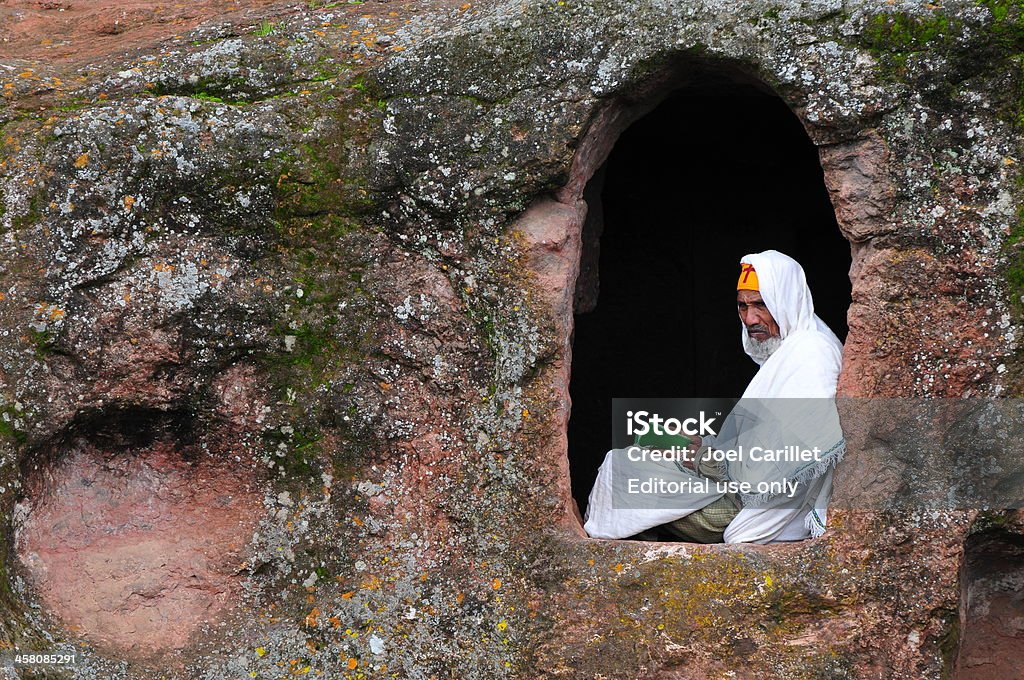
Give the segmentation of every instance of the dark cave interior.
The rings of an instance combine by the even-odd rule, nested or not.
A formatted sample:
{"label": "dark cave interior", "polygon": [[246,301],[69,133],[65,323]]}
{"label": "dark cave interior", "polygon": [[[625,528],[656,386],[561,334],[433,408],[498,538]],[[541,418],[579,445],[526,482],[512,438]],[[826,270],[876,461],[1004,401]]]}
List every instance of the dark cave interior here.
{"label": "dark cave interior", "polygon": [[598,469],[611,443],[611,399],[626,397],[738,398],[757,367],[742,350],[734,297],[740,259],[744,254],[773,248],[795,257],[805,269],[818,314],[843,341],[847,332],[846,316],[850,301],[850,247],[838,228],[815,147],[796,116],[779,97],[766,94],[762,87],[715,79],[678,89],[623,133],[585,191],[590,213],[584,230],[580,280],[577,285],[570,388],[572,408],[568,431],[570,468],[574,496],[582,512]]}
{"label": "dark cave interior", "polygon": [[1001,680],[1020,677],[1024,652],[1024,579],[1024,537],[996,527],[969,536],[966,542],[961,577],[961,600],[959,648],[953,677],[959,680]]}

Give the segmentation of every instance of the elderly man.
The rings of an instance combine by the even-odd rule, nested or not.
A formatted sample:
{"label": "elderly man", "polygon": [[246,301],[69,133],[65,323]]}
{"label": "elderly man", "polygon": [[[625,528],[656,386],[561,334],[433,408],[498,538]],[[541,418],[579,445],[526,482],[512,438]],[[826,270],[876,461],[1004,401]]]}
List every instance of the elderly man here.
{"label": "elderly man", "polygon": [[[843,345],[816,315],[803,269],[795,260],[774,250],[743,256],[736,295],[744,350],[761,367],[715,437],[691,438],[695,462],[669,464],[659,460],[637,462],[621,448],[608,452],[591,495],[584,529],[595,538],[624,538],[653,527],[662,527],[682,540],[765,543],[798,540],[824,532],[834,466],[843,455],[844,443],[834,403]],[[654,491],[638,502],[629,480],[656,475],[687,491]],[[765,450],[788,452],[774,459],[750,453]],[[725,452],[741,452],[738,456],[717,455]],[[794,455],[790,452],[810,452],[814,455]]]}

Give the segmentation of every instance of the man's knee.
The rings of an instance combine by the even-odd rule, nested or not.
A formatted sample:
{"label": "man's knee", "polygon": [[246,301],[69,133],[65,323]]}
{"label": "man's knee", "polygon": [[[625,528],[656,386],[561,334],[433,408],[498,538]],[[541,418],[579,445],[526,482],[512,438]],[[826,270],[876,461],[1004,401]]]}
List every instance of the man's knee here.
{"label": "man's knee", "polygon": [[741,511],[725,530],[723,536],[723,542],[728,543],[768,543],[777,538],[787,526],[797,519],[800,513],[790,510],[747,508]]}

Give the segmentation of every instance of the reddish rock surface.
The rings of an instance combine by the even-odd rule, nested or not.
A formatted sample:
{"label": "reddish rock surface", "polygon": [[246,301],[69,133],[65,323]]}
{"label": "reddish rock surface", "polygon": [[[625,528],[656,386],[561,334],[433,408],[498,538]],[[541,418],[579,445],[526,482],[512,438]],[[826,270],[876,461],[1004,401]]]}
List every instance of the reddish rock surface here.
{"label": "reddish rock surface", "polygon": [[819,152],[824,172],[825,182],[831,194],[837,220],[846,238],[855,244],[892,232],[896,226],[887,221],[891,211],[895,192],[889,177],[889,152],[877,131],[869,130],[864,133],[862,138],[852,143],[822,146]]}
{"label": "reddish rock surface", "polygon": [[290,11],[292,6],[279,0],[246,0],[242,2],[230,2],[222,0],[201,0],[194,2],[154,2],[150,0],[115,2],[108,0],[4,0],[0,5],[0,55],[6,58],[81,61],[150,44],[158,40],[181,34],[208,20],[215,19],[238,24],[240,28]]}
{"label": "reddish rock surface", "polygon": [[233,461],[216,460],[202,453],[194,459],[168,443],[158,443],[146,448],[112,452],[82,441],[51,468],[32,478],[33,493],[22,506],[23,522],[18,533],[17,551],[44,603],[66,627],[114,653],[145,658],[182,647],[201,625],[213,623],[236,596],[244,560],[243,552],[264,509],[254,481]]}
{"label": "reddish rock surface", "polygon": [[305,0],[298,2],[283,0],[198,0],[190,2],[157,2],[152,0],[0,0],[0,59],[62,62],[73,65],[119,53],[153,46],[164,40],[179,39],[198,26],[215,23],[227,28],[227,32],[247,33],[296,13],[348,6],[364,17],[396,16],[398,10],[410,11],[403,6],[416,5],[415,12],[438,11],[464,4],[456,0],[368,0],[364,3],[326,0]]}

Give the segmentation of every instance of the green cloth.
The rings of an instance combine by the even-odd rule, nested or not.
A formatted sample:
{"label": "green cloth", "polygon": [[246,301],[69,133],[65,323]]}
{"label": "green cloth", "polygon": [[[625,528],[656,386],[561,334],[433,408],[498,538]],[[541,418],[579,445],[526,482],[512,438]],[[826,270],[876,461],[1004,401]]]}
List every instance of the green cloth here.
{"label": "green cloth", "polygon": [[650,449],[664,450],[676,445],[680,450],[690,445],[692,440],[688,437],[684,435],[655,434],[652,429],[645,435],[637,435],[634,444],[640,446]]}

